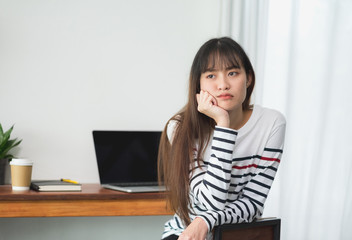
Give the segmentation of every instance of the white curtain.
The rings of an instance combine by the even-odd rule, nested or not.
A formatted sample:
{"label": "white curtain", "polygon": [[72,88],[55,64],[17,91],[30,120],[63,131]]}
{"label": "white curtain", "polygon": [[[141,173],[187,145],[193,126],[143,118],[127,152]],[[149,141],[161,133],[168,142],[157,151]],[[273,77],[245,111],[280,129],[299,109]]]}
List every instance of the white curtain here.
{"label": "white curtain", "polygon": [[254,102],[280,110],[286,115],[287,127],[285,150],[278,176],[272,189],[266,204],[265,216],[276,216],[282,219],[281,236],[283,240],[303,240],[310,239],[317,240],[352,239],[352,143],[350,139],[352,132],[352,0],[242,0],[222,0],[223,17],[219,35],[228,35],[239,41],[254,61],[257,77],[257,83]]}

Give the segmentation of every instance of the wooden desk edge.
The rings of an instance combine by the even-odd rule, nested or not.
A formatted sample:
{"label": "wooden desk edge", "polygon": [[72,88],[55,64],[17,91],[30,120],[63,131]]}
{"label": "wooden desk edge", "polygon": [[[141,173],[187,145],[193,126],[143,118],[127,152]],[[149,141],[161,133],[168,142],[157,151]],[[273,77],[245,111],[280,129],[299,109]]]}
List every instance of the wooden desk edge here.
{"label": "wooden desk edge", "polygon": [[[160,215],[172,215],[173,213],[167,209],[165,194],[161,193],[147,194],[128,194],[102,189],[95,193],[78,193],[74,194],[70,193],[34,193],[32,191],[15,196],[8,192],[4,192],[0,193],[0,217],[66,217],[101,216],[137,216]],[[61,195],[67,197],[60,197]]]}
{"label": "wooden desk edge", "polygon": [[167,210],[165,201],[161,199],[159,200],[82,200],[52,201],[25,201],[21,202],[17,201],[0,201],[0,217],[63,217],[98,216],[137,216],[160,215],[172,215],[172,212]]}

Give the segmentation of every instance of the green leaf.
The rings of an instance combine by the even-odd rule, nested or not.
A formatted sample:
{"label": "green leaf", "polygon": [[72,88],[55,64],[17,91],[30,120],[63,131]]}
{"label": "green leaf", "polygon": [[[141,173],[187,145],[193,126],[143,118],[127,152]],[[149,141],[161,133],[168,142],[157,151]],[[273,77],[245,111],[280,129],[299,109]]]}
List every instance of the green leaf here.
{"label": "green leaf", "polygon": [[0,144],[0,151],[5,148],[5,146],[7,143],[9,139],[7,138],[3,138],[2,142]]}
{"label": "green leaf", "polygon": [[8,130],[4,133],[2,127],[0,123],[0,159],[6,159],[13,158],[13,155],[7,153],[11,150],[11,149],[19,145],[22,141],[23,140],[19,140],[18,142],[17,138],[10,140],[10,136],[14,126],[13,126]]}
{"label": "green leaf", "polygon": [[0,148],[1,150],[8,141],[10,137],[11,133],[13,129],[13,126],[3,134],[3,138],[1,142],[0,143]]}
{"label": "green leaf", "polygon": [[4,137],[8,137],[9,138],[13,129],[14,126],[13,125],[10,129],[5,132]]}
{"label": "green leaf", "polygon": [[17,138],[13,139],[16,141],[17,141],[13,146],[14,147],[18,146],[22,141],[22,139],[18,141],[17,140]]}
{"label": "green leaf", "polygon": [[10,150],[21,143],[22,140],[18,141],[17,142],[17,137],[16,139],[10,140],[6,143],[2,149],[0,149],[1,150],[0,153],[0,159],[5,158],[7,157],[5,157]]}

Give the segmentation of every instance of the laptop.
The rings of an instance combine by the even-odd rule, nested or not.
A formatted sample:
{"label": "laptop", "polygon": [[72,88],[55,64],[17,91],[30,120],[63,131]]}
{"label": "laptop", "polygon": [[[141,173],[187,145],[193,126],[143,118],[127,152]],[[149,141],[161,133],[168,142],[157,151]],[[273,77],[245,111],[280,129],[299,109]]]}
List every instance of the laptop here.
{"label": "laptop", "polygon": [[110,189],[132,193],[139,192],[154,192],[165,191],[165,187],[159,186],[157,174],[157,163],[158,149],[161,133],[160,131],[105,131],[95,130],[93,133],[93,137],[97,162],[100,181],[102,187]]}

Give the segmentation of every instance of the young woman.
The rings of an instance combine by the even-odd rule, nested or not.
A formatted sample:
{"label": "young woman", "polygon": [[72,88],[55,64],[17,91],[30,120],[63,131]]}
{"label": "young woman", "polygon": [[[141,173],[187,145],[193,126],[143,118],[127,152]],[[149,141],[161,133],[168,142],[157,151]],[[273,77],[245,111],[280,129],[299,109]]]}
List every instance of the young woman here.
{"label": "young woman", "polygon": [[162,135],[159,151],[159,178],[167,188],[170,207],[175,213],[174,217],[166,223],[162,239],[212,239],[211,232],[214,226],[230,223],[250,222],[261,216],[263,212],[264,204],[278,168],[283,150],[285,130],[285,118],[279,112],[256,105],[250,105],[250,99],[255,83],[255,76],[253,68],[247,56],[241,46],[233,40],[226,38],[211,39],[200,48],[194,59],[190,73],[188,102],[184,108],[168,121]]}

